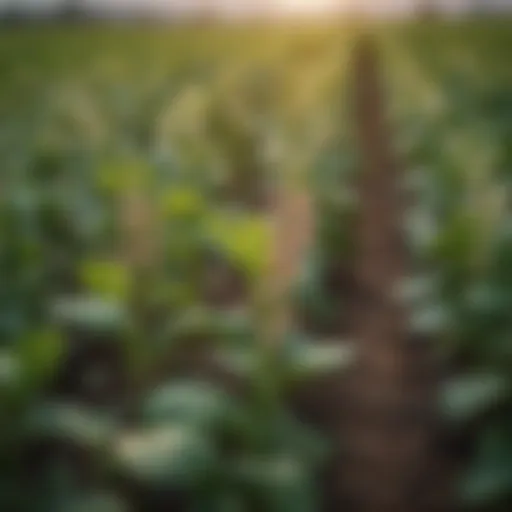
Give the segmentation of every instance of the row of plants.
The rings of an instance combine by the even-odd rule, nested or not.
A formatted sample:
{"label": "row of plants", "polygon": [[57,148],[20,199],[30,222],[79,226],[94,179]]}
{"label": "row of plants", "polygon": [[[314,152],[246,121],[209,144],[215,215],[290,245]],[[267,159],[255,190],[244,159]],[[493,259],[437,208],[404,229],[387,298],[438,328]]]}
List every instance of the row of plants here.
{"label": "row of plants", "polygon": [[[3,101],[2,144],[0,279],[0,391],[1,423],[0,501],[4,509],[22,512],[164,510],[319,510],[317,475],[328,454],[325,439],[295,416],[289,401],[293,391],[313,379],[346,366],[352,357],[344,347],[318,344],[317,337],[332,328],[334,309],[316,311],[315,329],[270,330],[276,307],[288,307],[284,294],[276,305],[260,286],[272,277],[273,218],[266,202],[274,190],[292,190],[311,170],[322,169],[318,176],[312,174],[322,226],[318,232],[327,242],[312,269],[313,275],[348,242],[334,239],[339,210],[350,212],[350,199],[338,205],[339,172],[351,164],[340,165],[338,119],[330,110],[331,94],[337,94],[338,53],[306,39],[284,44],[281,55],[255,57],[248,69],[235,60],[222,64],[216,59],[213,71],[198,61],[199,72],[178,66],[160,74],[155,63],[152,83],[141,59],[133,60],[143,67],[140,82],[129,72],[110,69],[107,79],[87,61],[75,78],[76,66],[51,57],[52,51],[61,56],[62,48],[46,46],[40,50],[53,69],[40,76],[11,78],[28,80],[29,95],[13,110]],[[317,306],[319,280],[305,280],[303,311]],[[3,49],[3,72],[27,69]],[[60,34],[52,44],[75,40],[77,55],[84,53],[82,36]]]}
{"label": "row of plants", "polygon": [[480,510],[506,510],[512,488],[512,445],[510,360],[512,327],[510,313],[512,295],[510,209],[509,201],[510,133],[512,122],[511,98],[507,88],[507,72],[502,68],[505,33],[492,23],[488,26],[432,27],[404,34],[399,48],[396,41],[387,43],[393,113],[408,168],[404,186],[415,200],[405,225],[415,262],[415,276],[405,282],[400,292],[413,306],[411,329],[420,334],[419,341],[432,343],[440,365],[445,368],[440,397],[440,410],[443,418],[445,447],[456,461],[457,493],[462,505]]}

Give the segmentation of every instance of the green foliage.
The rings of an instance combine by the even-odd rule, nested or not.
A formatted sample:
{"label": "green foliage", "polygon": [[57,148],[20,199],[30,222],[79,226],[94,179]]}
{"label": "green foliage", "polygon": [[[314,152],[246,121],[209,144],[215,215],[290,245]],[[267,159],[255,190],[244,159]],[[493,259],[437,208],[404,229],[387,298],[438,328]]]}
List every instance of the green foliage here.
{"label": "green foliage", "polygon": [[122,304],[113,300],[105,300],[99,297],[92,297],[83,296],[79,297],[68,297],[62,298],[56,301],[53,308],[53,314],[56,320],[62,325],[74,327],[88,331],[100,332],[118,332],[124,327],[126,320],[126,312]]}
{"label": "green foliage", "polygon": [[118,261],[100,260],[90,260],[83,263],[80,270],[81,279],[83,286],[93,294],[106,298],[123,300],[130,296],[133,278],[127,268]]}
{"label": "green foliage", "polygon": [[465,480],[460,490],[463,501],[472,507],[484,506],[488,504],[496,505],[503,498],[508,499],[512,488],[511,465],[512,448],[509,429],[501,425],[489,425],[480,435],[474,461],[467,471]]}
{"label": "green foliage", "polygon": [[[413,34],[408,28],[392,43],[388,37],[387,55],[393,102],[393,114],[406,161],[411,167],[404,185],[416,202],[407,224],[408,241],[413,253],[418,277],[410,280],[400,292],[412,307],[412,329],[436,341],[440,361],[456,371],[443,385],[440,395],[440,410],[453,432],[473,440],[470,449],[472,456],[468,469],[461,474],[460,495],[463,506],[480,510],[506,510],[512,486],[510,481],[511,401],[511,304],[509,210],[507,199],[509,184],[510,152],[505,139],[510,130],[508,102],[503,99],[502,86],[510,80],[510,70],[503,69],[505,41],[511,38],[501,31],[500,22],[484,23],[480,22],[457,27],[418,27]],[[495,104],[501,104],[501,114],[495,108]]]}
{"label": "green foliage", "polygon": [[41,439],[66,440],[73,445],[96,451],[105,449],[110,441],[116,426],[111,417],[101,414],[97,411],[67,403],[48,403],[34,406],[29,412],[25,421],[26,436]]}
{"label": "green foliage", "polygon": [[41,329],[28,334],[22,339],[18,341],[16,345],[18,361],[23,374],[21,378],[25,381],[25,385],[29,386],[34,390],[48,382],[61,362],[65,349],[64,345],[65,341],[63,337],[59,331],[54,329]]}
{"label": "green foliage", "polygon": [[[318,510],[314,476],[329,449],[288,411],[284,401],[292,388],[349,365],[355,356],[350,349],[319,343],[317,334],[337,337],[347,320],[343,301],[353,291],[347,277],[354,265],[358,201],[352,190],[359,170],[347,112],[338,107],[348,82],[341,67],[353,45],[353,30],[282,27],[267,29],[209,29],[147,30],[63,29],[5,31],[0,34],[0,159],[0,413],[2,417],[0,456],[0,508],[25,512],[123,511],[131,506],[109,486],[119,476],[153,490],[185,490],[193,512],[244,512],[249,509],[308,512]],[[511,45],[509,22],[453,26],[403,26],[381,32],[397,144],[410,168],[403,186],[416,197],[415,206],[405,217],[405,230],[417,272],[396,294],[412,305],[411,331],[438,340],[439,355],[449,363],[463,361],[461,369],[443,388],[439,405],[453,429],[476,432],[475,454],[460,489],[466,504],[478,507],[501,506],[510,498],[511,422],[512,243],[507,197],[512,159],[509,49]],[[254,201],[278,183],[305,179],[313,196],[317,221],[314,246],[294,288],[294,304],[304,325],[275,348],[261,347],[250,301],[244,295],[231,311],[204,296],[204,276],[213,256],[251,288],[266,273],[272,253],[271,226],[265,214],[254,214]],[[61,397],[55,387],[64,369],[81,376],[70,362],[78,348],[88,354],[113,353],[123,372],[129,364],[130,381],[110,410],[82,404],[83,396]],[[121,210],[125,197],[140,193],[154,219],[154,237],[159,253],[151,270],[143,272],[131,265]],[[196,378],[174,379],[165,371],[167,362],[192,341],[208,346],[215,364],[241,385],[239,394]],[[78,464],[59,463],[56,456],[29,483],[22,468],[23,452],[50,440],[60,447],[80,448],[95,456],[83,464],[96,475],[89,489],[78,489],[72,474]]]}
{"label": "green foliage", "polygon": [[510,392],[509,383],[506,378],[493,374],[477,374],[459,377],[448,383],[443,391],[442,406],[445,415],[458,422],[466,422],[479,416],[487,410],[494,408],[505,400],[509,399]]}
{"label": "green foliage", "polygon": [[[170,490],[185,494],[187,503],[196,512],[244,512],[251,509],[317,511],[314,478],[327,453],[322,441],[286,409],[286,398],[292,387],[347,365],[352,357],[343,351],[297,338],[286,342],[274,359],[261,346],[251,297],[247,296],[267,272],[273,248],[271,221],[260,211],[277,183],[307,176],[318,199],[319,217],[329,216],[318,235],[330,263],[351,247],[350,229],[337,237],[338,214],[350,219],[354,209],[349,199],[338,205],[333,190],[338,188],[338,119],[331,115],[331,105],[339,93],[338,56],[347,36],[334,29],[328,38],[322,30],[283,27],[230,33],[232,29],[124,30],[97,29],[69,31],[56,27],[46,30],[0,33],[0,154],[2,163],[0,204],[0,415],[7,420],[0,425],[0,509],[24,512],[119,512],[133,509],[131,491],[143,489],[146,497]],[[222,371],[237,379],[240,391],[195,378],[195,367],[182,369],[188,378],[172,378],[166,366],[185,352],[194,355],[205,347]],[[242,291],[228,308],[205,293],[207,277],[221,269],[221,288],[239,287]],[[132,244],[129,231],[147,214],[153,229]],[[89,376],[98,374],[108,384],[91,400]],[[139,268],[134,253],[156,250],[150,268]],[[141,209],[133,220],[124,209],[135,196]],[[336,307],[328,293],[323,304],[333,318]],[[27,459],[38,463],[28,479]],[[306,307],[318,306],[313,292]],[[329,155],[321,148],[325,139],[330,141]],[[114,484],[119,479],[126,484],[120,491]]]}
{"label": "green foliage", "polygon": [[213,215],[207,220],[208,224],[207,231],[210,235],[214,244],[218,246],[221,250],[232,263],[252,280],[260,278],[268,268],[271,256],[271,230],[268,221],[248,216],[237,215],[232,212],[224,214]]}
{"label": "green foliage", "polygon": [[[347,345],[321,343],[317,340],[304,339],[293,335],[289,340],[285,340],[276,350],[273,363],[279,369],[277,378],[281,386],[285,389],[298,384],[306,383],[313,378],[321,377],[350,366],[354,358],[354,351]],[[232,347],[217,351],[217,359],[230,373],[246,378],[258,372],[260,354],[257,347],[253,346]]]}
{"label": "green foliage", "polygon": [[186,488],[198,486],[209,475],[215,470],[217,459],[214,446],[209,439],[200,432],[195,431],[192,424],[185,423],[171,424],[145,429],[141,433],[121,435],[115,450],[115,456],[120,466],[120,471],[148,485],[152,488],[162,488],[169,487]]}
{"label": "green foliage", "polygon": [[207,429],[216,429],[225,421],[229,421],[229,417],[232,416],[234,407],[229,396],[221,391],[205,383],[192,381],[180,383],[175,382],[155,390],[148,398],[143,409],[143,420],[150,424],[175,421],[184,422],[189,425]]}

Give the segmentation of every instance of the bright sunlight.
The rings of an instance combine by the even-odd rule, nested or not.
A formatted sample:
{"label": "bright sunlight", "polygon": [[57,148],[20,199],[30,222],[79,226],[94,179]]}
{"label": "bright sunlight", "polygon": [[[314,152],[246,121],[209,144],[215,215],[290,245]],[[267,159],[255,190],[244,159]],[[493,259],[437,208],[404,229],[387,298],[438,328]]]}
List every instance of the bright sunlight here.
{"label": "bright sunlight", "polygon": [[288,12],[296,12],[309,13],[327,11],[337,6],[341,3],[347,3],[347,0],[342,0],[342,2],[338,0],[280,0],[281,6],[282,4],[282,9]]}

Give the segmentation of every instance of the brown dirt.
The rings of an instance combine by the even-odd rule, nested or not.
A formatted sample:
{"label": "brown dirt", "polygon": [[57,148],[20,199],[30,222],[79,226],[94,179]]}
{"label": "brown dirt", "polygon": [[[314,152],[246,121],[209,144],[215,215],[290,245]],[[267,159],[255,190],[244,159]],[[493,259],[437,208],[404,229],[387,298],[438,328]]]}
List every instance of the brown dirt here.
{"label": "brown dirt", "polygon": [[342,503],[352,505],[353,509],[362,512],[392,512],[432,511],[440,508],[440,504],[432,504],[433,490],[431,475],[433,471],[433,377],[429,354],[407,350],[411,341],[407,331],[407,308],[392,297],[392,290],[408,270],[408,257],[400,226],[406,211],[406,198],[400,193],[398,183],[401,170],[393,153],[386,118],[377,50],[370,40],[363,40],[354,51],[354,98],[356,132],[363,167],[359,185],[360,205],[357,254],[354,271],[359,292],[352,302],[352,339],[356,342],[359,353],[358,363],[340,393],[345,408],[338,418],[339,443],[344,448],[337,474],[338,482],[334,510],[340,510]]}

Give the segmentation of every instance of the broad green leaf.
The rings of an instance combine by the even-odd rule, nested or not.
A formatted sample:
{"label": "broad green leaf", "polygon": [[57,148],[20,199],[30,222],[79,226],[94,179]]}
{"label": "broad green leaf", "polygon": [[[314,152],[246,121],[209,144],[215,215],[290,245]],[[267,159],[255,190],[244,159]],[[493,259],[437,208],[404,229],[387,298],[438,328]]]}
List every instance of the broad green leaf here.
{"label": "broad green leaf", "polygon": [[271,420],[267,419],[265,426],[271,430],[270,435],[275,450],[285,452],[291,454],[298,460],[312,468],[316,468],[325,461],[329,453],[329,444],[317,431],[306,424],[298,420],[291,414],[282,412]]}
{"label": "broad green leaf", "polygon": [[217,339],[223,344],[229,346],[246,346],[254,341],[255,331],[254,322],[249,309],[245,307],[235,309],[231,309],[222,313],[216,312],[215,323],[215,334]]}
{"label": "broad green leaf", "polygon": [[416,334],[431,337],[441,334],[449,328],[452,322],[451,313],[447,305],[439,303],[429,303],[419,306],[411,312],[409,323],[411,330]]}
{"label": "broad green leaf", "polygon": [[282,363],[282,370],[290,382],[302,381],[313,378],[322,376],[345,369],[351,365],[355,359],[355,351],[347,342],[325,343],[321,344],[305,340],[293,340],[285,345]]}
{"label": "broad green leaf", "polygon": [[475,259],[477,233],[471,217],[465,214],[465,212],[459,212],[459,214],[454,216],[443,228],[436,240],[434,249],[436,257],[451,264],[460,265],[463,269],[467,265],[471,265]]}
{"label": "broad green leaf", "polygon": [[123,434],[118,438],[115,448],[116,459],[122,472],[144,483],[156,488],[172,486],[187,487],[201,482],[216,469],[216,455],[214,447],[207,437],[189,424],[170,424],[166,426],[145,429],[139,432]]}
{"label": "broad green leaf", "polygon": [[262,504],[263,509],[273,512],[314,512],[318,510],[318,505],[315,494],[312,476],[302,462],[292,456],[276,454],[267,456],[254,456],[245,458],[238,461],[234,468],[239,480],[246,485],[257,501]]}
{"label": "broad green leaf", "polygon": [[192,188],[180,187],[172,187],[161,196],[161,209],[162,213],[165,217],[176,218],[186,218],[195,217],[202,214],[204,211],[206,206],[205,201],[198,191]]}
{"label": "broad green leaf", "polygon": [[123,306],[119,302],[112,300],[108,300],[97,297],[84,296],[86,297],[63,297],[53,303],[52,312],[56,321],[65,325],[96,332],[116,332],[123,328],[127,320],[127,316]]}
{"label": "broad green leaf", "polygon": [[22,367],[23,377],[26,383],[35,386],[41,385],[46,380],[50,378],[60,363],[65,348],[64,344],[65,340],[58,330],[46,328],[29,334],[18,341],[19,352],[19,362]]}
{"label": "broad green leaf", "polygon": [[210,217],[207,222],[207,231],[214,244],[220,248],[234,265],[252,278],[256,278],[262,275],[268,268],[270,262],[272,237],[270,225],[266,219],[229,212],[223,214],[219,213]]}
{"label": "broad green leaf", "polygon": [[472,374],[458,377],[447,383],[442,391],[441,398],[441,410],[447,418],[457,421],[463,422],[472,419],[485,412],[499,403],[510,395],[511,388],[508,380],[499,375],[482,373],[480,374]]}
{"label": "broad green leaf", "polygon": [[298,481],[302,481],[305,475],[305,468],[303,464],[292,456],[285,454],[271,454],[269,455],[258,455],[248,456],[236,461],[234,468],[240,479],[257,486],[265,486],[272,487],[293,485]]}
{"label": "broad green leaf", "polygon": [[254,347],[228,347],[230,348],[220,349],[215,351],[215,360],[225,369],[231,374],[241,378],[248,378],[256,372],[260,364],[260,358],[257,351]]}
{"label": "broad green leaf", "polygon": [[171,336],[176,339],[185,339],[191,336],[203,336],[210,335],[214,330],[216,323],[216,313],[202,306],[193,306],[182,312],[178,318],[171,320],[168,330]]}
{"label": "broad green leaf", "polygon": [[28,412],[25,425],[27,434],[31,437],[41,438],[60,439],[88,448],[102,449],[107,446],[116,431],[116,424],[111,417],[89,408],[69,403],[48,403],[36,407]]}
{"label": "broad green leaf", "polygon": [[178,422],[184,425],[202,428],[213,428],[218,427],[231,415],[234,406],[229,396],[221,390],[205,382],[195,381],[178,381],[163,385],[152,392],[145,402],[143,408],[143,419],[152,425]]}
{"label": "broad green leaf", "polygon": [[[317,343],[300,340],[296,340],[286,344],[278,355],[276,362],[279,379],[286,384],[297,383],[324,376],[347,368],[355,361],[355,353],[353,348],[346,343]],[[216,360],[231,373],[242,378],[246,378],[256,373],[261,364],[261,355],[256,349],[249,347],[233,347],[216,351]]]}
{"label": "broad green leaf", "polygon": [[147,163],[142,160],[134,158],[121,158],[106,162],[97,169],[97,183],[101,189],[110,193],[120,193],[143,188],[149,181],[151,174]]}
{"label": "broad green leaf", "polygon": [[11,389],[18,383],[21,375],[21,367],[19,359],[11,350],[1,349],[0,352],[0,390]]}
{"label": "broad green leaf", "polygon": [[489,427],[482,432],[477,449],[476,457],[465,475],[460,490],[462,499],[470,505],[488,505],[499,501],[503,501],[512,495],[512,440],[510,436],[510,429],[504,424],[497,427]]}
{"label": "broad green leaf", "polygon": [[294,288],[295,298],[297,305],[306,316],[312,316],[314,322],[324,326],[330,326],[335,325],[339,318],[342,307],[339,297],[330,296],[325,288],[324,281],[324,273],[319,257],[312,257],[305,265],[296,285]]}
{"label": "broad green leaf", "polygon": [[483,313],[491,313],[498,310],[505,310],[508,306],[508,296],[500,286],[494,286],[489,283],[479,283],[469,288],[466,300],[473,311]]}
{"label": "broad green leaf", "polygon": [[99,260],[90,260],[85,262],[81,265],[80,272],[81,280],[88,292],[101,297],[122,300],[128,298],[132,284],[132,278],[128,268],[119,261]]}
{"label": "broad green leaf", "polygon": [[439,228],[435,219],[431,212],[424,208],[417,207],[414,211],[410,212],[405,221],[405,229],[412,246],[422,251],[430,249],[436,240],[439,234]]}

